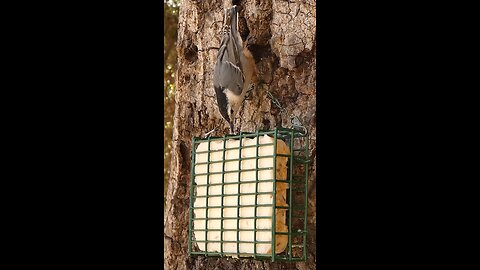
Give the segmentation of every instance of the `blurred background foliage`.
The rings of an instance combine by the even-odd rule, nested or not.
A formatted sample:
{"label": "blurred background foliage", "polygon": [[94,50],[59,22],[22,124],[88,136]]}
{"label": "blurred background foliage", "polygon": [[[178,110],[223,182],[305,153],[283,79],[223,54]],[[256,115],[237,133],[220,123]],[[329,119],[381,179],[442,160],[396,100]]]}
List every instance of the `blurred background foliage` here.
{"label": "blurred background foliage", "polygon": [[164,174],[164,205],[168,182],[170,175],[170,167],[172,143],[173,131],[173,119],[175,107],[175,73],[177,66],[177,56],[176,47],[178,23],[178,16],[180,0],[164,0],[164,96]]}

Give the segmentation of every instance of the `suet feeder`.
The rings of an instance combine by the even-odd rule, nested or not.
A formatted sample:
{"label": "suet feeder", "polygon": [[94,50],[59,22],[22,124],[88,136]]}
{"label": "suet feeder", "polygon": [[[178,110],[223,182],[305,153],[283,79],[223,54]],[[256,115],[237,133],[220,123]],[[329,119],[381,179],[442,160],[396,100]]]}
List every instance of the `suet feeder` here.
{"label": "suet feeder", "polygon": [[203,255],[209,257],[252,257],[256,259],[271,259],[271,261],[306,261],[307,251],[306,246],[307,224],[307,189],[309,154],[307,134],[296,129],[276,128],[274,130],[251,133],[242,132],[238,135],[226,135],[222,137],[192,138],[192,152],[188,244],[189,256]]}

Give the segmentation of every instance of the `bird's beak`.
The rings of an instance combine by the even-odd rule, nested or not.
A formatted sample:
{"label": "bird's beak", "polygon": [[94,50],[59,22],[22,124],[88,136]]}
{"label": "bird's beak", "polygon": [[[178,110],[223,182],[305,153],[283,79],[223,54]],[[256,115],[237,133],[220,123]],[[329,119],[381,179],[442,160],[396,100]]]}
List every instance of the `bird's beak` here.
{"label": "bird's beak", "polygon": [[228,123],[230,124],[231,133],[234,134],[234,127],[233,122]]}

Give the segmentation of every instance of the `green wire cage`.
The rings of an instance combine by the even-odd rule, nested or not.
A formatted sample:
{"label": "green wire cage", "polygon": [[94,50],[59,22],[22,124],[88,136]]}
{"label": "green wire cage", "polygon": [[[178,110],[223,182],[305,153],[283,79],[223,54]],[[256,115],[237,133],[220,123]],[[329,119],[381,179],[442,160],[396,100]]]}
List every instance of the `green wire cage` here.
{"label": "green wire cage", "polygon": [[238,135],[226,135],[222,137],[193,138],[192,150],[188,245],[189,256],[202,255],[212,257],[252,257],[256,259],[271,259],[271,261],[306,261],[307,251],[306,245],[307,221],[308,139],[307,134],[296,129],[276,128],[274,130],[251,133],[242,132]]}

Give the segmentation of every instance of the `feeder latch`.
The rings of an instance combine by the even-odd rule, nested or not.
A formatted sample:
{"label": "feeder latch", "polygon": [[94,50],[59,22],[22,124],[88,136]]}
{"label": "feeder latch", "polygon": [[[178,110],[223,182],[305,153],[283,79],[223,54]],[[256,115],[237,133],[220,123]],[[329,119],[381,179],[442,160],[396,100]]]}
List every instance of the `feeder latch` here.
{"label": "feeder latch", "polygon": [[305,126],[304,127],[300,120],[298,116],[292,115],[290,116],[291,124],[293,129],[302,130],[303,130],[303,134],[307,134],[307,130]]}

